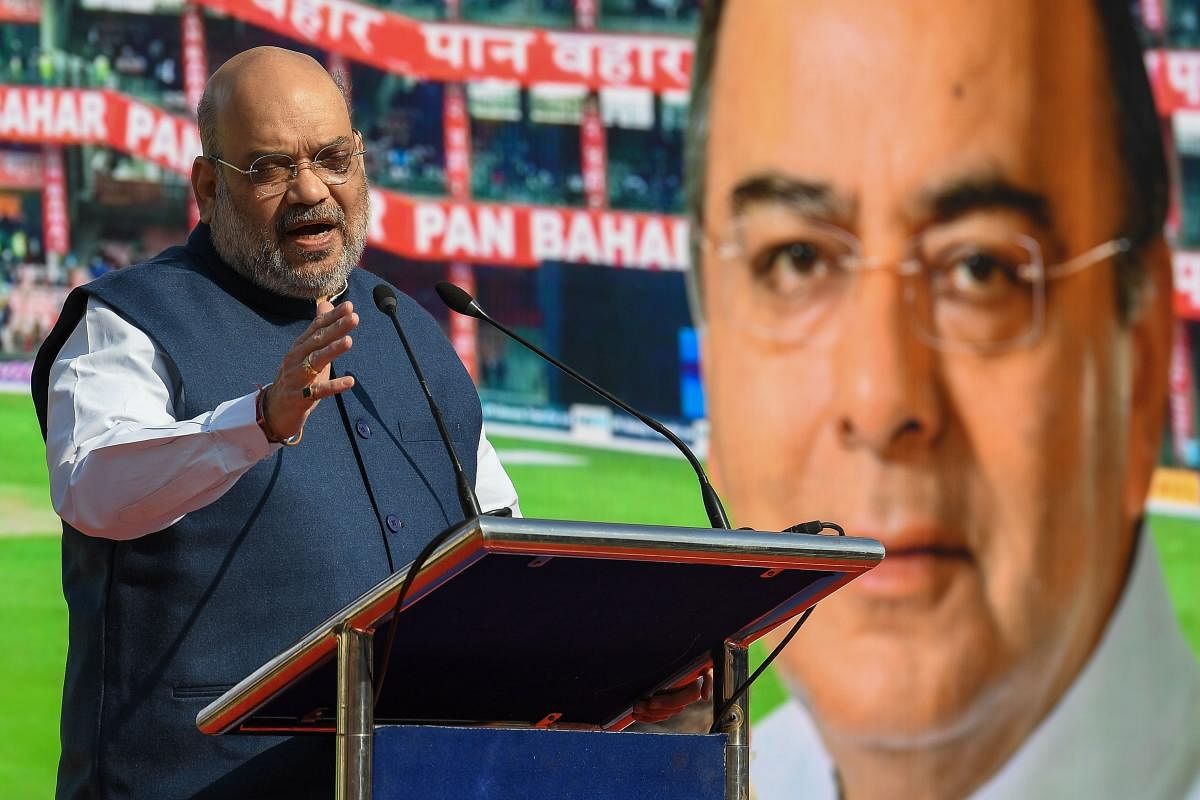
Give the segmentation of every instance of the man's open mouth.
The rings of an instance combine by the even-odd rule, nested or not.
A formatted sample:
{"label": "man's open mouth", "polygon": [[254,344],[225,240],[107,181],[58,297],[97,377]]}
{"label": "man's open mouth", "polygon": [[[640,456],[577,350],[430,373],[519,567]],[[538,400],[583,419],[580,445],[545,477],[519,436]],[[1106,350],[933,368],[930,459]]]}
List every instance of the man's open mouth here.
{"label": "man's open mouth", "polygon": [[336,228],[335,224],[323,222],[317,222],[315,223],[305,223],[290,228],[286,231],[287,235],[297,237],[321,237],[325,235]]}

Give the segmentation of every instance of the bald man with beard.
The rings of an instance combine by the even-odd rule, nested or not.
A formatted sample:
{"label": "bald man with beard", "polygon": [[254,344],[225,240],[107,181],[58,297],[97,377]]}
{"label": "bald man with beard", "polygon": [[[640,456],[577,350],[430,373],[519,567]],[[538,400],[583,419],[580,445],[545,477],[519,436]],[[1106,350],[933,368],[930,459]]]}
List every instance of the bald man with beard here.
{"label": "bald man with beard", "polygon": [[[63,583],[70,616],[57,797],[61,798],[327,797],[332,789],[333,737],[205,737],[195,727],[196,712],[333,612],[410,560],[431,537],[462,518],[453,473],[410,367],[395,352],[395,336],[382,314],[358,315],[379,279],[355,268],[364,248],[370,210],[361,135],[353,129],[344,95],[326,71],[307,55],[261,47],[235,56],[214,73],[198,110],[204,156],[196,157],[191,176],[202,219],[183,246],[170,248],[147,263],[105,276],[73,292],[37,359],[32,389],[46,441],[53,505],[63,520]],[[484,509],[518,508],[515,491],[484,434],[480,405],[473,384],[434,319],[399,292],[399,314]]]}

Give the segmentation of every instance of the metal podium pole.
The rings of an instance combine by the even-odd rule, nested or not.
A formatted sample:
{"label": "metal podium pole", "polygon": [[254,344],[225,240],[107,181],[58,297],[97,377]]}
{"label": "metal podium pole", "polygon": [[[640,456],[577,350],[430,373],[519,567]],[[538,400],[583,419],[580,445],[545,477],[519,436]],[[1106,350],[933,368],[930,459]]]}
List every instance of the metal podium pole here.
{"label": "metal podium pole", "polygon": [[336,736],[336,800],[370,800],[372,795],[373,731],[373,649],[372,636],[343,623],[337,630],[338,665]]}
{"label": "metal podium pole", "polygon": [[[714,721],[718,727],[727,737],[725,748],[726,771],[725,800],[749,800],[749,690],[747,690],[722,718]],[[748,677],[748,648],[726,641],[714,654],[714,707],[719,709]]]}

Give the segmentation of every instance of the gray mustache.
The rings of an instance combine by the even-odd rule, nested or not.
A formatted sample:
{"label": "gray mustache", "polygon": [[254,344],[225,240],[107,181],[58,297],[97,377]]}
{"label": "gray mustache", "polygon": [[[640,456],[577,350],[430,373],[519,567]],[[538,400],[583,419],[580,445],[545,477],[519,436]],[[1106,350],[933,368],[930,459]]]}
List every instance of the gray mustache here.
{"label": "gray mustache", "polygon": [[296,224],[309,223],[331,222],[344,232],[346,223],[345,212],[335,203],[328,206],[294,207],[285,211],[280,217],[276,224],[276,234],[282,236],[288,228]]}

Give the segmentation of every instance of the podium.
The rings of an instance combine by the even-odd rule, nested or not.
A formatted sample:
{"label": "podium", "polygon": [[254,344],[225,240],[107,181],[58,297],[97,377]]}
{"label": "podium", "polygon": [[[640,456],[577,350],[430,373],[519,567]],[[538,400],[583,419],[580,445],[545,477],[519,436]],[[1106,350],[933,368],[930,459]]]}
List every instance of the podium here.
{"label": "podium", "polygon": [[[336,797],[342,800],[410,798],[496,798],[557,797],[745,800],[748,775],[748,700],[744,697],[718,721],[718,734],[651,734],[626,731],[636,700],[714,669],[714,695],[718,708],[746,678],[748,645],[879,563],[885,551],[875,540],[849,537],[481,516],[456,526],[418,571],[397,615],[394,604],[412,564],[377,584],[208,705],[196,716],[198,729],[207,734],[289,733],[336,736]],[[383,643],[396,625],[388,675],[381,674]]]}

